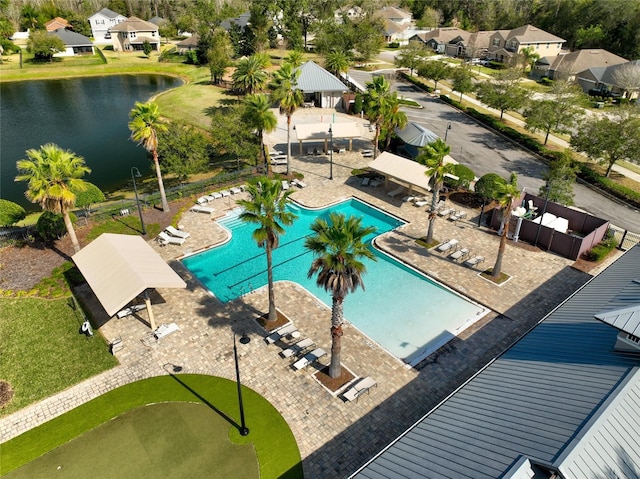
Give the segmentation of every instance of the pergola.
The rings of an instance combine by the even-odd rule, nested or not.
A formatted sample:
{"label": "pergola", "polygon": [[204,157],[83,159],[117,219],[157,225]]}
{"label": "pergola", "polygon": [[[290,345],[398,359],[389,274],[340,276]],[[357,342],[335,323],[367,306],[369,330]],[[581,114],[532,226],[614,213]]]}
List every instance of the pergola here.
{"label": "pergola", "polygon": [[186,288],[186,284],[178,274],[139,236],[104,233],[77,253],[72,258],[108,315],[113,316],[132,300],[143,293],[152,330],[156,329],[155,322],[147,290],[151,288]]}
{"label": "pergola", "polygon": [[[348,151],[352,150],[352,139],[362,137],[362,133],[359,124],[355,122],[340,122],[338,123],[324,123],[302,124],[295,124],[294,126],[299,144],[299,153],[302,154],[303,142],[324,142],[324,151],[327,152],[328,147],[327,143],[330,138],[334,140],[343,140],[348,139],[349,143]],[[331,128],[331,134],[328,132]]]}
{"label": "pergola", "polygon": [[369,169],[376,171],[385,177],[385,187],[388,187],[388,181],[390,177],[399,183],[406,185],[409,189],[410,194],[414,187],[429,193],[431,189],[429,183],[430,177],[426,175],[427,168],[423,165],[415,161],[387,152],[383,152],[369,165]]}

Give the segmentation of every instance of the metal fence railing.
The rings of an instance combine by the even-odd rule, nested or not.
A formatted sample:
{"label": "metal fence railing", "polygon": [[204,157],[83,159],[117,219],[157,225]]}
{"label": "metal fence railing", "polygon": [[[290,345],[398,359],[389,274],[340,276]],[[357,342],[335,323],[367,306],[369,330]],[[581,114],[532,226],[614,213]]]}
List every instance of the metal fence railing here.
{"label": "metal fence railing", "polygon": [[616,226],[610,225],[609,230],[613,233],[618,245],[618,249],[625,251],[640,243],[640,234],[632,232]]}

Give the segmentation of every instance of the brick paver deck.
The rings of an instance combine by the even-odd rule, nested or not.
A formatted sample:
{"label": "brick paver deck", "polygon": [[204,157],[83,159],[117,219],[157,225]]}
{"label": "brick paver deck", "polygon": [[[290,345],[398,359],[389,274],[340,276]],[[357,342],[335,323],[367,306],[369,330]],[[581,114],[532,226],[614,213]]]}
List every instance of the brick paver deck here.
{"label": "brick paver deck", "polygon": [[[243,383],[266,397],[286,419],[298,442],[307,478],[345,477],[405,430],[591,277],[570,267],[572,262],[556,255],[508,244],[502,269],[513,278],[499,287],[478,276],[479,269],[471,269],[417,245],[413,239],[424,235],[427,227],[427,210],[385,195],[395,184],[365,187],[350,179],[351,169],[365,166],[370,162],[356,151],[333,155],[334,180],[328,180],[329,163],[327,156],[298,156],[294,146],[293,168],[305,175],[306,188],[297,190],[292,198],[312,208],[354,196],[407,220],[408,224],[379,238],[376,245],[490,309],[491,313],[424,361],[417,369],[408,368],[347,324],[342,349],[342,363],[358,376],[373,376],[379,386],[350,404],[326,391],[313,377],[314,368],[296,372],[290,368],[290,361],[279,358],[277,345],[266,345],[255,318],[268,309],[266,287],[224,305],[206,292],[177,259],[184,254],[221,242],[227,233],[212,219],[235,207],[235,197],[220,199],[210,204],[217,209],[214,215],[186,212],[180,223],[192,235],[183,246],[161,246],[150,243],[187,282],[187,289],[159,291],[153,308],[157,324],[175,322],[181,329],[148,346],[141,341],[149,331],[146,311],[123,319],[97,318],[101,333],[110,341],[121,337],[125,348],[116,353],[121,365],[0,420],[0,437],[5,441],[114,388],[139,379],[167,373],[176,365],[184,372],[216,375],[233,379],[232,333],[249,332],[252,342],[239,346]],[[294,322],[303,335],[314,339],[320,347],[330,351],[330,310],[295,283],[281,282],[275,284],[277,307]],[[468,219],[455,223],[438,218],[434,234],[441,239],[456,237],[464,247],[487,258],[482,267],[492,267],[500,240],[494,232],[475,226],[473,211],[468,211]],[[87,285],[77,292],[88,302],[95,303],[94,311],[103,311]],[[362,141],[354,141],[355,149],[371,147]],[[253,414],[249,409],[245,414],[250,428]]]}

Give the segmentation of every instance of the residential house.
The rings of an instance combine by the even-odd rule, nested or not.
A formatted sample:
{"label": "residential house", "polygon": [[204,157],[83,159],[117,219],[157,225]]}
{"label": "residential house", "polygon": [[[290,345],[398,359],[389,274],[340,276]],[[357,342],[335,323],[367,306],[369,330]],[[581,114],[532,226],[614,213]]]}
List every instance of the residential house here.
{"label": "residential house", "polygon": [[445,46],[445,54],[450,56],[468,59],[475,58],[486,58],[491,37],[496,31],[482,31],[471,33],[463,31],[459,35],[449,41]]}
{"label": "residential house", "polygon": [[67,29],[73,29],[72,25],[70,24],[64,19],[60,17],[55,17],[54,19],[47,21],[44,25],[46,30],[50,32],[56,30],[60,28]]}
{"label": "residential house", "polygon": [[351,20],[362,18],[365,16],[365,13],[361,7],[355,6],[344,6],[334,11],[334,18],[337,23],[342,23],[345,18]]}
{"label": "residential house", "polygon": [[158,30],[158,26],[136,17],[131,17],[125,21],[120,23],[111,29],[111,33],[114,51],[139,51],[143,49],[143,45],[145,41],[149,42],[154,50],[160,51],[160,36]]}
{"label": "residential house", "polygon": [[64,52],[54,54],[54,57],[62,57],[80,55],[94,55],[94,46],[90,38],[75,32],[63,28],[59,28],[49,33],[49,35],[55,36],[61,39],[64,43],[66,48]]}
{"label": "residential house", "polygon": [[153,24],[159,27],[159,28],[169,23],[169,21],[163,18],[158,16],[154,16],[148,20],[148,22]]}
{"label": "residential house", "polygon": [[502,62],[507,63],[525,48],[530,48],[541,57],[554,57],[560,54],[565,40],[543,30],[531,25],[525,25],[512,30],[500,30],[496,31],[491,35],[487,55],[490,59]]}
{"label": "residential house", "polygon": [[297,69],[300,71],[297,86],[303,92],[305,103],[311,105],[322,108],[338,108],[342,107],[342,94],[349,89],[344,83],[332,74],[312,61],[308,61]]}
{"label": "residential house", "polygon": [[595,67],[605,67],[625,63],[627,60],[603,49],[584,49],[565,54],[563,53],[554,57],[542,57],[537,61],[532,70],[530,76],[536,79],[547,77],[551,79],[564,79],[568,81],[575,81],[577,73]]}
{"label": "residential house", "polygon": [[418,33],[410,37],[408,41],[420,41],[437,53],[444,54],[446,49],[446,45],[455,38],[466,38],[469,34],[469,33],[456,27],[447,27],[443,28],[439,28],[426,32]]}
{"label": "residential house", "polygon": [[382,18],[384,25],[383,35],[384,41],[389,43],[393,42],[397,42],[401,44],[407,44],[410,38],[414,33],[411,13],[395,7],[383,7],[374,14],[375,17]]}
{"label": "residential house", "polygon": [[636,60],[605,67],[593,67],[576,74],[576,80],[581,86],[586,93],[595,94],[602,96],[625,96],[630,99],[638,98],[639,94],[638,90],[627,91],[624,85],[619,83],[618,72],[624,69],[628,69],[631,74],[636,76],[636,78],[640,78],[640,60]]}
{"label": "residential house", "polygon": [[251,16],[250,12],[246,12],[236,17],[226,19],[221,22],[221,27],[227,31],[231,29],[232,25],[236,25],[242,29],[246,28],[249,23],[250,17]]}
{"label": "residential house", "polygon": [[179,54],[184,55],[187,51],[196,50],[199,42],[199,34],[195,34],[189,37],[188,37],[180,42],[176,45]]}
{"label": "residential house", "polygon": [[126,20],[126,17],[107,8],[104,8],[88,18],[91,27],[93,39],[95,44],[111,44],[111,35],[109,31],[111,28]]}
{"label": "residential house", "polygon": [[542,321],[385,448],[350,478],[354,479],[411,477],[415,479],[471,477],[475,479],[551,479],[640,478],[640,246],[635,246],[550,313]]}

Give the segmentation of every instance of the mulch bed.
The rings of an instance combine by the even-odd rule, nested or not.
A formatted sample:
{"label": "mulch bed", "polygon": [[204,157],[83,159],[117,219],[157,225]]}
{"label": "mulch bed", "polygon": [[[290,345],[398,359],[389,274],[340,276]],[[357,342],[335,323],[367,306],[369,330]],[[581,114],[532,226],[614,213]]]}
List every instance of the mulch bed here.
{"label": "mulch bed", "polygon": [[290,322],[288,317],[278,310],[276,310],[277,314],[277,318],[275,322],[268,322],[268,312],[264,314],[257,318],[257,321],[261,327],[263,327],[266,331],[270,332]]}
{"label": "mulch bed", "polygon": [[0,380],[0,409],[4,407],[9,404],[14,394],[14,392],[10,384],[4,380]]}
{"label": "mulch bed", "polygon": [[329,373],[329,366],[325,366],[315,374],[316,379],[324,386],[330,391],[335,392],[354,379],[356,377],[349,371],[343,367],[341,369],[341,375],[337,378],[331,378],[328,373]]}

